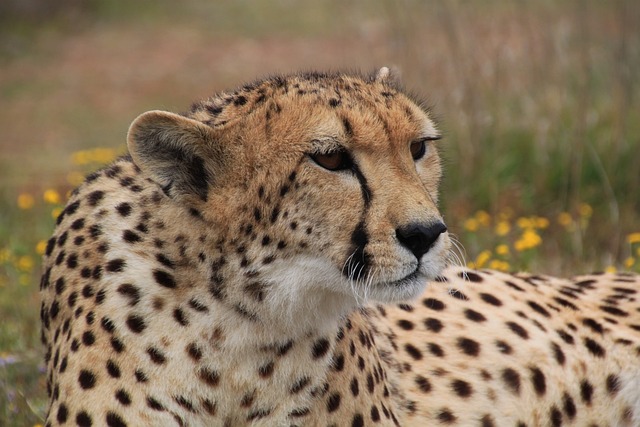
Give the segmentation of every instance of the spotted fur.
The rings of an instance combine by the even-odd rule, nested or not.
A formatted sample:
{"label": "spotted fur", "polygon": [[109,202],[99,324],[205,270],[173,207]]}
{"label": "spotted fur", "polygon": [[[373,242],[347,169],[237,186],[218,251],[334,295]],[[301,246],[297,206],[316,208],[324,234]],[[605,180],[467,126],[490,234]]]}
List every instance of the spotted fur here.
{"label": "spotted fur", "polygon": [[47,387],[50,398],[46,425],[302,426],[429,425],[489,426],[640,425],[640,327],[639,278],[628,275],[596,275],[570,279],[445,268],[449,255],[449,238],[437,208],[440,163],[433,141],[440,138],[427,110],[401,90],[385,67],[374,76],[311,73],[269,78],[194,104],[188,113],[147,112],[133,122],[128,137],[130,155],[95,173],[73,193],[47,246],[42,281],[42,341],[46,347]]}

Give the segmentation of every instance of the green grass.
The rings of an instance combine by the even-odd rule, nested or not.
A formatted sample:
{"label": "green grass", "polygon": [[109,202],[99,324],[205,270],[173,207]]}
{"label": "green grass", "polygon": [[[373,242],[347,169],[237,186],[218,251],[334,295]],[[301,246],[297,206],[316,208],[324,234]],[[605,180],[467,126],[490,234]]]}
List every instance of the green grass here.
{"label": "green grass", "polygon": [[[445,135],[441,145],[445,164],[441,205],[450,230],[459,237],[470,265],[568,275],[611,268],[640,271],[640,244],[639,240],[640,186],[640,87],[636,77],[640,72],[640,9],[633,0],[511,3],[496,0],[481,2],[400,0],[303,2],[271,1],[239,2],[90,0],[86,1],[9,0],[0,6],[0,130],[0,320],[0,425],[33,425],[41,423],[46,404],[39,339],[39,256],[35,249],[53,230],[52,210],[59,207],[43,200],[44,191],[54,189],[63,196],[82,173],[98,166],[99,157],[82,166],[73,162],[73,153],[103,147],[121,151],[129,122],[145,109],[185,110],[193,100],[264,74],[310,68],[359,68],[368,70],[384,65],[398,66],[406,86],[427,97]],[[33,196],[34,206],[20,210],[17,200],[21,194]]]}

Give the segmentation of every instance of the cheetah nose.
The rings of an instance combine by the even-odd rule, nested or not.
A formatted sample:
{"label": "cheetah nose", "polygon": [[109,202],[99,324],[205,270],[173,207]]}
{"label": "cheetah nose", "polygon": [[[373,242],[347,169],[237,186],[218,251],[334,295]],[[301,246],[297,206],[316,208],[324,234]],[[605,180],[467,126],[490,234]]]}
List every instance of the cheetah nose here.
{"label": "cheetah nose", "polygon": [[433,224],[413,223],[396,229],[396,236],[399,242],[413,253],[418,260],[431,248],[441,234],[448,230],[447,229],[446,225],[439,221]]}

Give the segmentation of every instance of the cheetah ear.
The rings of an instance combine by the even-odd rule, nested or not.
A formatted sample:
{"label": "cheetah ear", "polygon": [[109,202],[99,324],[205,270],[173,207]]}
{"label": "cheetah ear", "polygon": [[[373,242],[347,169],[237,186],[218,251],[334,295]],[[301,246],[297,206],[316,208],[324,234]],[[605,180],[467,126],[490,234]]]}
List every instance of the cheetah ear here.
{"label": "cheetah ear", "polygon": [[127,139],[128,148],[135,164],[148,174],[161,186],[167,195],[195,195],[206,202],[209,187],[213,178],[222,168],[223,151],[221,145],[216,143],[213,129],[200,122],[173,113],[162,111],[149,111],[137,117],[130,126]]}
{"label": "cheetah ear", "polygon": [[399,72],[396,68],[390,68],[385,66],[381,68],[376,72],[374,80],[379,83],[394,85],[396,85],[400,79]]}

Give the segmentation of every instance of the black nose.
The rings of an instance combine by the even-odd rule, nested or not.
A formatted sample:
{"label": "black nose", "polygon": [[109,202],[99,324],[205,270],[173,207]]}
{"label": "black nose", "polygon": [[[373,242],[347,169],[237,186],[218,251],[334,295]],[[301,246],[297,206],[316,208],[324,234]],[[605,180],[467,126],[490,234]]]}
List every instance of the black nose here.
{"label": "black nose", "polygon": [[413,253],[418,260],[428,251],[442,233],[448,230],[445,224],[441,222],[431,223],[433,224],[414,223],[396,229],[396,235],[399,242]]}

